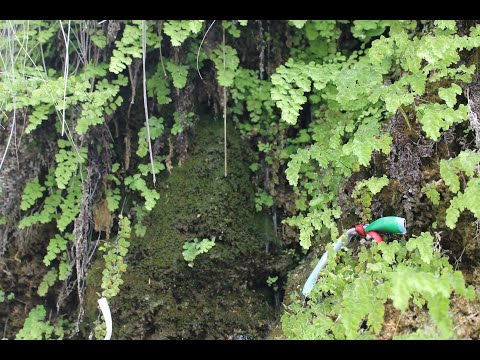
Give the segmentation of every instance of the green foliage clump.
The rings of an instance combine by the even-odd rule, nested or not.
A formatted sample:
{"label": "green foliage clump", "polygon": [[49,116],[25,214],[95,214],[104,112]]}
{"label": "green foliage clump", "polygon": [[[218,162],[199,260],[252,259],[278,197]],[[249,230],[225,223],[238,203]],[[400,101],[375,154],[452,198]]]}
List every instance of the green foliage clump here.
{"label": "green foliage clump", "polygon": [[57,228],[62,232],[74,221],[78,214],[80,210],[79,205],[81,200],[82,192],[82,187],[81,180],[79,176],[78,176],[73,179],[72,185],[69,189],[67,194],[64,198],[60,205],[60,212],[57,218]]}
{"label": "green foliage clump", "polygon": [[204,21],[205,20],[170,20],[165,22],[163,31],[171,38],[171,42],[173,46],[180,46],[191,33],[196,34],[201,31]]}
{"label": "green foliage clump", "polygon": [[333,251],[329,251],[329,260],[307,301],[307,306],[303,307],[298,295],[292,295],[291,303],[282,317],[282,325],[284,333],[289,339],[373,339],[380,334],[384,319],[385,305],[390,299],[394,307],[402,313],[414,307],[422,307],[426,305],[432,323],[419,328],[413,335],[425,338],[442,339],[454,338],[455,334],[449,310],[451,295],[455,293],[471,300],[476,296],[473,286],[466,286],[461,272],[454,270],[447,258],[434,248],[434,239],[432,235],[425,232],[406,241],[375,244],[369,248],[363,246],[357,256],[352,255],[352,250],[341,250],[336,255]]}
{"label": "green foliage clump", "polygon": [[272,287],[276,285],[274,285],[278,280],[278,276],[271,277],[269,276],[266,281],[268,286]]}
{"label": "green foliage clump", "polygon": [[187,82],[188,71],[188,67],[186,65],[176,64],[170,61],[166,63],[166,68],[170,73],[172,77],[174,86],[179,89],[184,88]]}
{"label": "green foliage clump", "polygon": [[0,303],[4,302],[6,299],[7,301],[15,299],[15,294],[12,292],[8,293],[8,295],[6,295],[5,291],[4,291],[0,289]]}
{"label": "green foliage clump", "polygon": [[[133,20],[130,25],[128,22],[125,26],[122,37],[120,40],[115,41],[116,49],[113,50],[111,58],[110,57],[109,71],[118,74],[124,70],[132,63],[132,58],[142,58],[142,20]],[[146,34],[146,44],[149,46],[153,46],[159,43],[158,35],[147,29]],[[148,21],[147,26],[148,28]]]}
{"label": "green foliage clump", "polygon": [[[310,21],[289,21],[295,27],[293,44],[308,45],[306,50],[291,52],[291,57],[271,75],[271,98],[281,111],[281,119],[295,128],[304,106],[308,106],[311,114],[305,130],[299,137],[305,139],[303,146],[294,148],[292,153],[286,152],[290,160],[284,174],[298,196],[297,204],[299,213],[285,220],[286,224],[300,228],[299,242],[306,250],[311,244],[313,239],[329,230],[333,240],[338,236],[336,220],[342,215],[337,203],[337,196],[346,179],[363,166],[368,167],[374,152],[389,155],[392,138],[385,128],[386,121],[399,110],[411,129],[408,113],[413,114],[428,138],[438,141],[443,131],[448,130],[453,124],[465,121],[468,115],[468,106],[457,103],[461,91],[460,82],[470,82],[475,68],[460,63],[460,52],[480,45],[479,27],[472,27],[469,34],[458,36],[456,22],[425,22],[425,32],[416,34],[417,21],[391,21],[383,20],[317,23]],[[317,49],[313,39],[323,38],[335,39],[339,23],[352,25],[350,31],[361,43],[360,50],[339,53],[336,49]],[[456,214],[462,211],[460,195],[449,211],[447,223],[452,227]],[[477,210],[472,201],[466,208]],[[476,179],[472,179],[470,186],[475,186]]]}
{"label": "green foliage clump", "polygon": [[438,191],[437,190],[436,185],[434,182],[430,182],[422,188],[421,192],[425,194],[430,201],[435,205],[439,205],[440,201],[440,195]]}
{"label": "green foliage clump", "polygon": [[46,311],[43,305],[38,305],[30,311],[28,316],[25,321],[22,329],[17,333],[16,338],[18,340],[47,340],[51,338],[55,330],[53,326],[49,324],[48,320],[46,318]]}
{"label": "green foliage clump", "polygon": [[43,196],[43,192],[47,189],[44,186],[40,185],[38,177],[35,177],[34,179],[26,184],[22,195],[20,207],[21,210],[26,211],[35,204],[35,201]]}
{"label": "green foliage clump", "polygon": [[[146,180],[141,177],[142,175],[141,173],[137,173],[132,176],[125,177],[124,184],[131,189],[139,191],[141,195],[145,201],[144,206],[147,211],[151,211],[160,197],[159,193],[154,189],[150,189],[147,185]],[[158,167],[154,170],[159,171],[162,169]]]}
{"label": "green foliage clump", "polygon": [[257,211],[261,211],[265,205],[266,208],[270,208],[273,204],[273,200],[272,196],[268,195],[265,191],[261,190],[256,193],[255,198],[255,207]]}
{"label": "green foliage clump", "polygon": [[[150,97],[156,96],[156,101],[157,99],[158,104],[163,105],[169,104],[172,100],[170,96],[169,98],[170,92],[169,83],[167,78],[163,71],[161,64],[158,64],[157,69],[154,75],[147,79],[147,95]],[[176,83],[178,84],[178,79]]]}
{"label": "green foliage clump", "polygon": [[385,32],[386,27],[390,25],[392,21],[388,20],[354,20],[353,25],[351,29],[352,35],[356,38],[360,39],[363,43],[367,43],[372,37],[376,37],[380,35]]}
{"label": "green foliage clump", "polygon": [[43,261],[46,266],[50,266],[52,260],[56,259],[58,254],[64,253],[67,249],[67,245],[68,241],[73,241],[73,234],[67,232],[63,237],[59,234],[57,234],[51,239],[47,248],[47,253],[44,258]]}
{"label": "green foliage clump", "polygon": [[289,20],[289,24],[293,25],[294,26],[299,29],[303,28],[305,24],[308,20]]}
{"label": "green foliage clump", "polygon": [[[51,187],[51,194],[45,199],[42,210],[25,217],[19,223],[19,228],[23,229],[38,223],[46,224],[54,219],[57,221],[57,227],[62,233],[74,220],[79,212],[79,204],[82,193],[80,174],[73,177],[64,173],[62,174],[58,172],[58,168],[54,171],[52,167],[44,183],[45,187]],[[68,178],[70,186],[66,191],[66,195],[62,197],[62,189],[58,188],[56,177],[58,173],[61,182]],[[73,158],[75,156],[73,151],[69,151],[69,159],[67,162],[77,161]],[[74,166],[76,171],[77,164],[69,166]]]}
{"label": "green foliage clump", "polygon": [[[148,137],[147,128],[145,124],[140,130],[138,134],[138,146],[136,154],[141,157],[145,157],[148,152]],[[163,120],[161,117],[159,118],[152,116],[149,120],[150,140],[154,140],[158,138],[162,134],[164,129]]]}
{"label": "green foliage clump", "polygon": [[105,261],[105,268],[102,273],[103,274],[101,287],[103,290],[101,295],[102,297],[111,298],[117,295],[120,291],[120,287],[123,283],[122,274],[126,272],[127,266],[124,260],[130,244],[128,240],[131,233],[130,220],[126,217],[119,215],[119,231],[116,240],[114,244],[106,242],[100,248],[101,251],[105,253],[103,257]]}
{"label": "green foliage clump", "polygon": [[77,122],[75,129],[78,134],[85,134],[91,125],[92,126],[102,124],[105,122],[105,115],[112,115],[115,110],[123,104],[123,97],[119,95],[120,87],[126,86],[128,82],[127,78],[120,74],[116,78],[110,82],[106,79],[97,82],[95,86],[95,90],[88,94],[88,101],[84,101],[81,115]]}
{"label": "green foliage clump", "polygon": [[233,85],[234,81],[235,74],[239,64],[239,60],[236,49],[233,48],[227,45],[223,46],[225,47],[218,48],[213,51],[211,57],[215,65],[217,76],[217,81],[220,86],[230,87]]}
{"label": "green foliage clump", "polygon": [[[467,209],[471,211],[476,218],[480,217],[480,179],[478,176],[478,166],[480,163],[480,153],[470,150],[460,151],[458,156],[452,159],[447,160],[443,159],[440,162],[440,174],[448,187],[455,195],[446,211],[446,225],[451,229],[455,228],[457,222],[461,212]],[[460,179],[459,175],[463,173],[470,178],[463,188],[463,192],[460,191]]]}
{"label": "green foliage clump", "polygon": [[210,249],[214,247],[215,243],[215,238],[209,239],[204,239],[200,240],[194,237],[193,242],[185,242],[183,246],[184,252],[183,250],[182,254],[189,267],[193,267],[194,263],[193,262],[198,255],[203,253],[207,253]]}
{"label": "green foliage clump", "polygon": [[69,181],[77,170],[80,164],[84,163],[86,158],[86,149],[82,148],[78,154],[74,148],[73,150],[71,144],[68,140],[59,139],[58,141],[59,151],[55,157],[57,164],[55,171],[55,175],[56,183],[59,189],[65,189]]}
{"label": "green foliage clump", "polygon": [[113,212],[119,208],[120,198],[121,200],[120,190],[119,185],[120,187],[121,183],[116,174],[120,166],[121,165],[117,163],[113,163],[111,173],[107,176],[107,180],[109,180],[117,186],[113,187],[109,187],[106,192],[107,208],[108,206],[109,211]]}
{"label": "green foliage clump", "polygon": [[372,177],[368,179],[357,182],[352,192],[352,196],[355,200],[354,201],[355,204],[362,207],[361,217],[362,223],[368,223],[371,219],[371,207],[373,196],[380,192],[382,188],[388,185],[389,181],[386,175],[381,176],[380,178]]}
{"label": "green foliage clump", "polygon": [[51,268],[47,273],[42,280],[37,290],[38,295],[43,297],[44,296],[45,296],[48,290],[48,288],[54,284],[56,280],[58,275],[58,271],[54,268]]}
{"label": "green foliage clump", "polygon": [[239,38],[241,33],[241,32],[240,28],[236,25],[238,24],[243,27],[247,25],[248,21],[249,20],[237,20],[229,21],[223,20],[222,23],[223,28],[231,35],[235,38]]}
{"label": "green foliage clump", "polygon": [[440,130],[446,130],[451,127],[455,123],[459,123],[467,120],[468,110],[467,106],[462,104],[455,110],[447,105],[435,103],[433,104],[422,104],[416,107],[418,121],[421,123],[426,134],[430,139],[437,140],[440,136]]}
{"label": "green foliage clump", "polygon": [[52,194],[46,198],[43,207],[41,211],[29,216],[22,218],[19,224],[19,228],[23,229],[39,222],[44,224],[49,222],[56,217],[56,211],[62,200],[61,197],[61,189],[57,189],[52,192]]}
{"label": "green foliage clump", "polygon": [[179,112],[175,111],[173,115],[174,115],[174,121],[172,126],[170,130],[171,135],[177,136],[178,135],[183,132],[186,128],[190,127],[198,117],[192,112],[184,113],[186,112]]}

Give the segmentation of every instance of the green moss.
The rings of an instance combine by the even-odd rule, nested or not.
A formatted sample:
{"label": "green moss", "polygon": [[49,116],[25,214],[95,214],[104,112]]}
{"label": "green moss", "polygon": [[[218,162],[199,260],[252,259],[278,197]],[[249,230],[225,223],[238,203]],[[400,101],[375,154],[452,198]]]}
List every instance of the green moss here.
{"label": "green moss", "polygon": [[[228,128],[228,177],[224,178],[223,122],[203,119],[194,129],[188,158],[182,165],[174,167],[172,173],[160,180],[158,188],[161,196],[145,223],[147,230],[144,238],[132,237],[130,250],[126,259],[128,266],[120,294],[110,301],[115,325],[113,337],[124,339],[153,338],[226,339],[239,334],[255,338],[264,337],[274,316],[272,300],[265,281],[269,273],[264,253],[265,219],[255,211],[253,189],[249,179],[248,165],[243,158],[245,146],[234,128]],[[207,253],[199,255],[195,260],[193,268],[189,268],[182,255],[184,243],[195,238],[211,238],[216,237],[216,245]],[[103,268],[94,266],[90,271],[87,289],[88,299],[86,314],[87,322],[93,322],[97,317],[95,287],[90,284]]]}

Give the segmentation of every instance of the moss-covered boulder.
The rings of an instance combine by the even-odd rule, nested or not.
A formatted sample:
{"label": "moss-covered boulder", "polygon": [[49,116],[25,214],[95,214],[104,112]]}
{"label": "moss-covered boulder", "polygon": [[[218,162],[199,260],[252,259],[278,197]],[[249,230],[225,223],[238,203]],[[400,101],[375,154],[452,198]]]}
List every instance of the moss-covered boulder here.
{"label": "moss-covered boulder", "polygon": [[[114,325],[113,339],[226,339],[238,337],[261,338],[265,336],[274,317],[273,297],[266,284],[266,278],[270,275],[268,263],[272,261],[265,256],[265,218],[255,212],[253,188],[249,180],[249,169],[243,158],[246,147],[234,127],[228,129],[228,177],[224,178],[223,121],[201,120],[193,130],[188,158],[182,165],[174,167],[171,173],[159,182],[158,189],[161,194],[156,206],[144,222],[147,228],[146,235],[142,238],[132,235],[130,250],[126,258],[128,264],[120,294],[110,301]],[[90,330],[99,313],[96,304],[97,294],[100,290],[103,261],[98,258],[90,270],[87,280],[86,309],[86,324]],[[195,258],[193,267],[189,267],[182,255],[184,242],[190,242],[195,238],[202,239],[215,237],[215,247]]]}

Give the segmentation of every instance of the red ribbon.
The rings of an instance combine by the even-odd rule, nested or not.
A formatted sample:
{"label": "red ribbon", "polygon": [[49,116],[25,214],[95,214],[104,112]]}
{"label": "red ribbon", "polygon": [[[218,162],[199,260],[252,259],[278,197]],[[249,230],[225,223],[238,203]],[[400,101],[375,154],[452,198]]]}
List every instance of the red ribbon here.
{"label": "red ribbon", "polygon": [[383,241],[383,239],[380,234],[374,231],[371,231],[366,234],[369,235],[378,243],[384,242]]}
{"label": "red ribbon", "polygon": [[355,226],[355,231],[360,235],[363,237],[366,237],[366,235],[363,225],[359,224],[358,224],[356,225]]}
{"label": "red ribbon", "polygon": [[359,224],[356,224],[355,227],[355,231],[361,236],[365,238],[366,238],[368,234],[372,238],[378,243],[383,242],[383,238],[380,235],[380,234],[374,231],[369,231],[371,232],[366,233],[363,225]]}

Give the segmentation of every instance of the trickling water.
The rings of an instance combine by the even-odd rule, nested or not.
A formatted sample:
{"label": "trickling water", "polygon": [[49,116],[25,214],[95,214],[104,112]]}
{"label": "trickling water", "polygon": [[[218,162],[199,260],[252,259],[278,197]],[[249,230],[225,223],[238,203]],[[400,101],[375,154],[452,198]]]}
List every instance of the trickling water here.
{"label": "trickling water", "polygon": [[[268,65],[269,66],[270,53],[271,45],[270,36],[266,37],[268,38],[267,55],[267,67]],[[270,34],[270,22],[271,21],[267,20],[267,35]],[[268,67],[267,68],[267,76],[270,72]]]}
{"label": "trickling water", "polygon": [[278,231],[277,224],[277,216],[275,202],[272,207],[272,216],[273,224],[274,234],[276,238],[278,236],[277,229]]}
{"label": "trickling water", "polygon": [[[269,224],[267,217],[265,217],[264,227],[265,239],[265,254],[269,256],[269,248],[270,240],[269,229]],[[265,175],[264,185],[264,189],[265,193],[268,185],[270,181],[269,176],[269,168],[264,163]]]}
{"label": "trickling water", "polygon": [[269,223],[268,219],[265,215],[264,226],[265,244],[265,254],[268,255],[269,255],[269,249],[270,239],[269,230],[268,232]]}
{"label": "trickling water", "polygon": [[265,43],[264,34],[263,36],[264,31],[263,27],[263,23],[261,20],[257,20],[259,24],[259,36],[260,40],[259,45],[260,49],[259,60],[259,72],[260,80],[263,80],[264,78],[265,66],[264,61]]}
{"label": "trickling water", "polygon": [[280,310],[281,306],[281,295],[279,291],[278,290],[274,292],[274,298],[275,308],[277,311]]}

